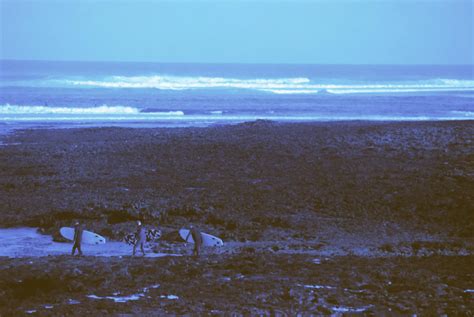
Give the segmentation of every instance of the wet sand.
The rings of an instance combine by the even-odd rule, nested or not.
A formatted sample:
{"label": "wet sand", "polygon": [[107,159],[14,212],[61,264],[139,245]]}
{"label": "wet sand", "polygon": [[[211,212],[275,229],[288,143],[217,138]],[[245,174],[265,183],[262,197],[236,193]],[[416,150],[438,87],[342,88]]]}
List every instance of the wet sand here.
{"label": "wet sand", "polygon": [[[473,265],[474,203],[474,128],[473,122],[347,123],[280,124],[261,121],[232,126],[176,129],[123,129],[119,128],[44,130],[25,130],[3,137],[0,149],[0,202],[3,227],[36,227],[59,242],[58,229],[80,219],[89,229],[117,242],[134,230],[134,221],[141,218],[149,228],[160,228],[163,232],[162,242],[153,248],[155,252],[187,254],[191,251],[181,242],[176,230],[192,223],[204,231],[221,237],[227,244],[223,249],[206,249],[204,256],[196,263],[188,256],[170,259],[139,259],[54,256],[36,259],[1,259],[0,283],[5,314],[35,310],[39,313],[56,314],[91,311],[102,314],[220,313],[233,311],[241,313],[304,312],[317,314],[366,313],[473,313],[473,294],[465,291],[474,288],[474,278],[468,268]],[[97,299],[86,295],[111,296],[118,291],[126,295],[142,294],[141,289],[156,284],[162,285],[135,300],[120,304],[109,298]],[[103,273],[99,279],[88,273],[93,268]],[[67,282],[59,286],[52,281],[58,278]],[[67,304],[70,299],[82,304]],[[179,298],[160,297],[172,294]]]}
{"label": "wet sand", "polygon": [[[51,236],[42,234],[36,228],[18,228],[0,229],[0,257],[19,258],[28,258],[52,256],[64,255],[70,253],[73,245],[72,241],[62,242],[54,242]],[[81,248],[83,252],[89,256],[110,257],[114,256],[117,257],[130,256],[134,247],[122,241],[107,241],[107,244],[99,244],[95,245],[83,243]],[[144,249],[147,257],[175,256],[180,254],[154,252],[155,243],[145,243]],[[141,251],[137,255],[142,256]]]}

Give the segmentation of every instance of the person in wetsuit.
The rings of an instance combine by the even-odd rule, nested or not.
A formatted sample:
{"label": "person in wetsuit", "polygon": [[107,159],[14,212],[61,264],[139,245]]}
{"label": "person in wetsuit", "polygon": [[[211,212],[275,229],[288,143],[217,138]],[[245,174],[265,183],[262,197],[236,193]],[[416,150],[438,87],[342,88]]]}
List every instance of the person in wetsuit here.
{"label": "person in wetsuit", "polygon": [[135,256],[136,251],[136,247],[139,245],[144,257],[145,256],[144,245],[144,244],[146,241],[146,233],[145,229],[142,225],[141,221],[137,221],[137,228],[135,236],[136,236],[136,241],[134,245],[133,252],[133,256]]}
{"label": "person in wetsuit", "polygon": [[76,222],[74,228],[75,229],[74,234],[74,242],[72,250],[72,255],[74,255],[77,248],[79,256],[82,256],[81,244],[82,240],[82,236],[83,230],[81,227],[79,222]]}
{"label": "person in wetsuit", "polygon": [[189,236],[192,236],[194,243],[193,255],[198,256],[200,255],[200,251],[202,244],[202,238],[201,234],[196,228],[191,225],[190,228],[190,230],[186,238],[186,243],[188,240]]}

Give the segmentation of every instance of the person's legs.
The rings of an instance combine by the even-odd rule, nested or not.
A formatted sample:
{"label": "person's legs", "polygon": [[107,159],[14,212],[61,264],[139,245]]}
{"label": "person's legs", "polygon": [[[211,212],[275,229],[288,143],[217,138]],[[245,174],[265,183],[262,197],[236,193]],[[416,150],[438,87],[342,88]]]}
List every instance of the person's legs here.
{"label": "person's legs", "polygon": [[143,253],[143,256],[145,256],[144,245],[143,241],[140,245],[142,253]]}
{"label": "person's legs", "polygon": [[72,255],[74,255],[76,250],[78,250],[78,254],[81,255],[82,255],[81,245],[77,243],[74,243],[72,250]]}
{"label": "person's legs", "polygon": [[136,248],[137,244],[135,243],[133,247],[133,256],[135,256]]}
{"label": "person's legs", "polygon": [[200,245],[196,243],[195,242],[193,253],[194,256],[199,256],[200,252]]}

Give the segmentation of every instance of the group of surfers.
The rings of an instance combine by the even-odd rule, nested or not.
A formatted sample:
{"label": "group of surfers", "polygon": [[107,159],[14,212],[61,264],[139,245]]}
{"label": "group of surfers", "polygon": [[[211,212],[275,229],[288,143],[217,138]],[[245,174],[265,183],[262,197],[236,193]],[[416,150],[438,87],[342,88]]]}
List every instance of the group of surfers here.
{"label": "group of surfers", "polygon": [[[145,256],[144,245],[146,241],[146,231],[141,221],[137,221],[137,227],[135,233],[135,242],[133,246],[133,251],[132,255],[135,256],[137,247],[139,247],[141,251],[143,256]],[[74,255],[77,249],[78,255],[82,256],[83,254],[81,249],[83,229],[80,223],[77,221],[74,226],[74,234],[72,252],[71,254]],[[192,225],[190,225],[190,230],[185,240],[187,243],[190,236],[194,239],[194,244],[193,255],[195,256],[199,256],[202,243],[202,237],[199,231]]]}

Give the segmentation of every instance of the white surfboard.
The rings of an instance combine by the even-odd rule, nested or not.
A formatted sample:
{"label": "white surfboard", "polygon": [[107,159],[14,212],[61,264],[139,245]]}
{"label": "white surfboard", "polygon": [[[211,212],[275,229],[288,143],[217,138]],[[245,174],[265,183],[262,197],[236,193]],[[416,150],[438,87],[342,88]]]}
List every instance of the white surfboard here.
{"label": "white surfboard", "polygon": [[[82,239],[82,243],[89,244],[105,244],[107,240],[103,237],[95,233],[89,231],[83,230]],[[60,230],[61,235],[65,238],[69,240],[74,240],[74,228],[68,227],[62,227]]]}
{"label": "white surfboard", "polygon": [[[223,241],[219,238],[209,234],[201,232],[202,242],[203,240],[203,246],[223,246]],[[189,235],[188,239],[186,240],[187,237],[190,231],[190,230],[184,228],[178,231],[182,239],[190,243],[194,243],[194,241],[192,237],[192,235]]]}

